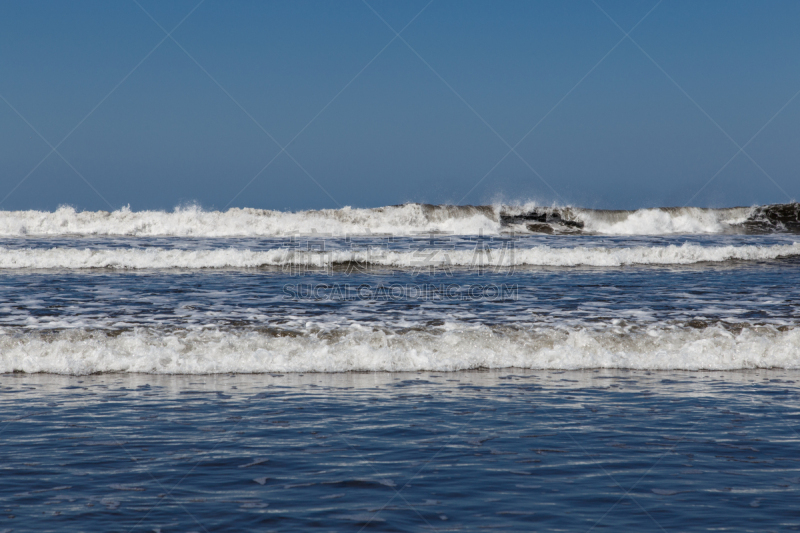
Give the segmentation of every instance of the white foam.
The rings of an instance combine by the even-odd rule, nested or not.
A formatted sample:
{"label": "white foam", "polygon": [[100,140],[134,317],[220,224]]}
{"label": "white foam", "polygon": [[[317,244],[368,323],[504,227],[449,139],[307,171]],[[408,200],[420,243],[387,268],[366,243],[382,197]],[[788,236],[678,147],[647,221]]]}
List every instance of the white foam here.
{"label": "white foam", "polygon": [[250,236],[282,236],[317,233],[338,236],[376,234],[411,235],[422,232],[442,232],[467,235],[483,233],[496,234],[501,227],[491,208],[480,208],[408,204],[370,209],[343,208],[313,211],[286,212],[246,208],[233,208],[226,211],[207,211],[197,207],[177,208],[173,211],[131,211],[128,207],[112,212],[77,211],[70,207],[62,207],[54,212],[34,211],[0,211],[0,236],[45,235],[148,236],[182,236],[205,237]]}
{"label": "white foam", "polygon": [[422,268],[431,265],[466,267],[479,265],[489,267],[538,266],[589,266],[610,267],[628,265],[674,265],[735,260],[755,261],[800,255],[800,242],[791,244],[764,246],[702,246],[688,243],[679,246],[591,247],[558,248],[545,246],[515,249],[496,249],[485,252],[439,249],[408,251],[396,251],[377,248],[370,250],[335,250],[324,252],[308,252],[282,248],[260,251],[233,248],[204,250],[191,250],[148,248],[81,249],[61,247],[45,249],[35,248],[20,249],[0,247],[0,269],[73,269],[96,268],[129,269],[196,269],[298,266],[320,267],[351,262],[398,268]]}
{"label": "white foam", "polygon": [[598,368],[717,370],[760,368],[800,369],[800,329],[781,331],[771,327],[745,328],[737,335],[716,326],[700,330],[662,326],[634,332],[621,332],[612,327],[596,329],[549,329],[541,331],[498,329],[481,326],[452,325],[437,331],[417,331],[395,334],[353,326],[331,334],[276,337],[258,333],[214,330],[172,331],[140,329],[109,336],[102,332],[70,331],[48,334],[30,333],[0,336],[0,372],[42,372],[66,374],[85,374],[97,372],[130,372],[178,374],[289,372],[398,371],[450,371],[481,368],[577,369]]}
{"label": "white foam", "polygon": [[[457,235],[498,234],[503,230],[500,214],[508,216],[537,212],[557,212],[567,220],[585,223],[584,231],[597,234],[618,235],[695,234],[719,233],[745,221],[754,212],[753,208],[709,209],[694,208],[644,209],[633,211],[607,211],[562,207],[539,207],[530,203],[516,206],[486,206],[480,207],[413,204],[366,209],[350,208],[289,212],[244,208],[233,208],[223,212],[204,210],[196,206],[177,208],[172,211],[132,211],[126,207],[115,211],[79,212],[70,207],[61,207],[54,212],[36,211],[0,211],[0,236],[46,235],[139,236],[189,236],[193,237],[276,236],[323,234],[335,236],[376,234],[409,235],[428,232],[439,232]],[[514,231],[527,232],[525,223],[513,225]],[[554,230],[573,229],[554,224]]]}
{"label": "white foam", "polygon": [[652,235],[675,234],[712,234],[725,232],[735,225],[745,222],[753,211],[751,208],[710,209],[694,208],[678,208],[674,209],[643,209],[626,212],[576,210],[577,215],[585,224],[584,231],[607,235]]}

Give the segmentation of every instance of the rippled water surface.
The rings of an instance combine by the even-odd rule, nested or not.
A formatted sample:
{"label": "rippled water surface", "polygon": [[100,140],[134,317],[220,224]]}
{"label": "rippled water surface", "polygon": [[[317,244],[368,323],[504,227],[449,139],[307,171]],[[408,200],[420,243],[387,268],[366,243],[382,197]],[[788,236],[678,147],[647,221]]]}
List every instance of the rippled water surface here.
{"label": "rippled water surface", "polygon": [[5,374],[1,383],[0,511],[3,530],[26,531],[363,531],[601,530],[736,531],[795,530],[799,528],[800,450],[797,372],[756,370],[720,373],[586,370],[577,372],[513,371],[184,376],[112,374],[79,377]]}

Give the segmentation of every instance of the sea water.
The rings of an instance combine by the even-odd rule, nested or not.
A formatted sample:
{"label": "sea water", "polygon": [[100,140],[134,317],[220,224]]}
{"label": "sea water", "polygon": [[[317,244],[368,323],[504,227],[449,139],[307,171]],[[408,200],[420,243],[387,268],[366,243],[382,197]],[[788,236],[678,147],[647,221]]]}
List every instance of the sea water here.
{"label": "sea water", "polygon": [[0,530],[168,531],[173,530],[462,530],[599,529],[759,530],[797,528],[797,379],[800,375],[800,245],[796,204],[718,210],[654,209],[626,212],[526,206],[427,206],[414,204],[368,210],[348,209],[293,213],[240,209],[218,212],[189,208],[166,212],[33,212],[0,212],[0,385],[3,486],[0,490]]}
{"label": "sea water", "polygon": [[486,531],[566,530],[571,531],[779,531],[800,529],[797,504],[800,491],[799,372],[778,370],[742,370],[719,372],[593,370],[542,371],[515,369],[448,372],[170,375],[156,374],[104,374],[76,377],[48,374],[4,375],[0,397],[3,415],[0,475],[0,524],[7,531]]}

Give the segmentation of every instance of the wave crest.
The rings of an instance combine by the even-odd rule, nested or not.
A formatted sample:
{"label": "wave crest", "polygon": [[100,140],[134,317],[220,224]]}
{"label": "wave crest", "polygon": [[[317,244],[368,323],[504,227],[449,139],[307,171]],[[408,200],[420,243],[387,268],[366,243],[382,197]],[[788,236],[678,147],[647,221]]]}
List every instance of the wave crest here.
{"label": "wave crest", "polygon": [[653,370],[723,370],[761,368],[800,368],[800,329],[783,330],[770,326],[748,327],[735,334],[721,327],[695,328],[654,327],[641,331],[621,332],[614,328],[521,330],[483,326],[462,326],[438,331],[411,331],[400,334],[357,327],[322,335],[283,336],[255,331],[194,330],[174,331],[143,329],[108,333],[101,331],[70,331],[0,335],[0,372],[44,372],[66,374],[86,374],[100,372],[133,372],[167,374],[381,371],[450,371],[483,368],[569,369],[614,368]]}
{"label": "wave crest", "polygon": [[621,235],[800,232],[800,203],[718,209],[692,208],[657,208],[628,211],[595,210],[572,207],[544,207],[528,204],[517,206],[463,206],[410,204],[367,209],[351,208],[290,212],[235,207],[224,212],[204,210],[195,206],[177,208],[172,211],[131,211],[128,207],[113,211],[77,211],[70,207],[61,207],[54,212],[34,211],[0,211],[0,236],[51,235],[221,237],[244,236],[285,236],[303,234],[323,234],[336,236],[377,234],[404,235],[433,232],[461,235],[494,234],[510,231],[525,233],[579,233]]}
{"label": "wave crest", "polygon": [[257,251],[233,248],[204,250],[191,250],[148,248],[82,249],[71,248],[29,249],[0,248],[0,269],[77,269],[98,268],[121,269],[197,269],[295,267],[319,269],[341,265],[358,265],[405,269],[426,268],[432,266],[462,268],[508,268],[530,266],[578,266],[611,267],[630,265],[685,265],[705,262],[748,261],[763,261],[800,255],[800,243],[766,246],[701,246],[687,243],[680,246],[588,247],[559,248],[546,246],[527,248],[505,248],[490,250],[449,250],[439,249],[408,251],[396,251],[377,248],[368,251],[334,250],[322,252],[297,251],[285,248]]}

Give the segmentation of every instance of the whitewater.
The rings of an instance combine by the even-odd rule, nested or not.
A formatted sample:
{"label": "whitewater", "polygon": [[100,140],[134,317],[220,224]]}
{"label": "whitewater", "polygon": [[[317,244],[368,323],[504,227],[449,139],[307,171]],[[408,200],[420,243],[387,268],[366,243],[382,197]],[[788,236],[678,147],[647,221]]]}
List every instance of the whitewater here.
{"label": "whitewater", "polygon": [[107,372],[173,374],[318,372],[449,371],[508,368],[573,370],[597,368],[655,370],[729,370],[763,368],[800,369],[800,209],[797,204],[723,208],[659,208],[619,211],[536,205],[459,206],[408,204],[367,209],[353,208],[292,212],[237,208],[222,212],[189,207],[165,211],[86,212],[64,207],[52,212],[0,210],[0,372],[37,372],[81,375]]}
{"label": "whitewater", "polygon": [[283,248],[260,251],[231,248],[200,250],[124,248],[102,249],[79,248],[17,249],[0,247],[0,269],[203,269],[250,268],[300,266],[311,268],[322,268],[353,263],[391,268],[420,268],[432,266],[462,267],[573,266],[612,267],[630,265],[684,265],[707,262],[746,261],[762,261],[800,255],[800,242],[789,244],[766,246],[745,245],[705,246],[690,244],[659,246],[553,248],[548,246],[539,246],[528,248],[484,248],[477,250],[454,250],[435,248],[422,248],[412,251],[398,251],[379,249],[360,251],[339,250],[323,251],[299,251]]}
{"label": "whitewater", "polygon": [[572,207],[540,206],[535,204],[470,206],[411,204],[373,208],[345,208],[290,212],[245,208],[232,208],[226,211],[205,210],[197,206],[178,207],[171,211],[133,211],[128,207],[113,211],[78,211],[71,207],[62,207],[53,212],[39,211],[0,211],[0,237],[73,235],[78,236],[150,236],[202,237],[320,235],[340,236],[351,235],[411,235],[428,232],[462,235],[495,234],[506,232],[531,233],[550,233],[577,232],[611,235],[698,234],[799,231],[800,211],[797,203],[717,209],[687,207],[681,208],[651,208],[628,211],[597,210]]}
{"label": "whitewater", "polygon": [[562,370],[593,368],[663,370],[728,370],[762,368],[800,369],[800,328],[783,330],[771,327],[747,328],[735,334],[720,326],[703,329],[653,327],[641,331],[624,333],[617,328],[598,330],[594,328],[527,330],[451,324],[439,331],[415,331],[399,333],[356,326],[340,329],[334,334],[275,335],[255,331],[195,330],[174,331],[145,328],[114,333],[80,330],[19,335],[0,335],[0,372],[42,372],[79,375],[107,372],[133,372],[163,374],[186,374],[379,371],[452,371],[472,369],[512,368]]}

